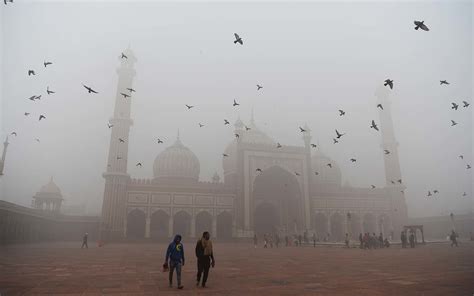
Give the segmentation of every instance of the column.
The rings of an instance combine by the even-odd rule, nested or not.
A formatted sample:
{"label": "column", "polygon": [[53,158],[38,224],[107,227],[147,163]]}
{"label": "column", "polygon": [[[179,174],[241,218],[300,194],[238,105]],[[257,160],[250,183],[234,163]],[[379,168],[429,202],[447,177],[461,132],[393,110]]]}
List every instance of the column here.
{"label": "column", "polygon": [[149,216],[146,217],[145,232],[145,238],[150,238],[150,226],[151,220]]}
{"label": "column", "polygon": [[123,235],[125,239],[127,236],[127,219],[124,220],[124,224]]}
{"label": "column", "polygon": [[169,222],[168,237],[171,237],[169,238],[173,237],[173,224],[174,220],[172,215],[170,215]]}
{"label": "column", "polygon": [[191,237],[194,238],[196,237],[196,216],[194,215],[192,215],[191,222]]}
{"label": "column", "polygon": [[360,215],[360,229],[362,234],[365,234],[364,223],[364,217],[362,213]]}
{"label": "column", "polygon": [[217,229],[216,216],[213,215],[212,220],[212,232],[211,234],[212,238],[216,238],[217,236]]}
{"label": "column", "polygon": [[[328,218],[327,229],[327,233],[330,234],[331,234],[331,221],[330,214],[328,214]],[[328,240],[329,241],[331,237],[329,235]]]}

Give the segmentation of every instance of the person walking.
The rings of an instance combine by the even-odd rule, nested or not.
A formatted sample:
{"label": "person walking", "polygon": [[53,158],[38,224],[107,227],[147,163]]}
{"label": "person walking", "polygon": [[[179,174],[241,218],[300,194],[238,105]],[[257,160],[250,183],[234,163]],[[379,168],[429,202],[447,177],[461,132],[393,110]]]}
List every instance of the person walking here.
{"label": "person walking", "polygon": [[196,286],[199,286],[202,274],[202,287],[205,288],[208,277],[210,267],[212,266],[214,268],[215,264],[215,260],[213,254],[213,250],[212,243],[209,232],[205,231],[202,236],[202,237],[197,243],[195,249],[197,260],[197,267],[198,269]]}
{"label": "person walking", "polygon": [[405,231],[402,231],[401,233],[400,240],[401,238],[402,248],[406,248],[407,243],[407,239]]}
{"label": "person walking", "polygon": [[359,235],[360,249],[363,249],[364,247],[364,242],[363,237],[361,232]]}
{"label": "person walking", "polygon": [[415,248],[415,237],[413,232],[411,232],[409,238],[410,246],[411,248]]}
{"label": "person walking", "polygon": [[86,232],[83,237],[83,242],[81,248],[81,249],[84,248],[85,245],[86,249],[88,249],[88,233]]}
{"label": "person walking", "polygon": [[176,287],[179,289],[183,289],[183,286],[181,284],[181,270],[185,263],[184,248],[183,244],[181,243],[181,239],[182,239],[181,235],[177,234],[174,239],[169,245],[167,249],[164,266],[168,266],[169,261],[169,287],[172,287],[173,275],[175,269],[176,269],[177,281],[178,286]]}
{"label": "person walking", "polygon": [[457,237],[457,234],[453,229],[450,235],[451,245],[452,248],[455,244],[456,247],[458,247]]}

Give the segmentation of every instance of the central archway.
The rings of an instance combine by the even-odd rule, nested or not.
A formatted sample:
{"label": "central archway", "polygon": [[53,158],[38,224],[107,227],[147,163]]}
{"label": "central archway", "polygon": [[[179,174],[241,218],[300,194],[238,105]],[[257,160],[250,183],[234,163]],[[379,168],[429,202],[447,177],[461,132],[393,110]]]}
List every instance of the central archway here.
{"label": "central archway", "polygon": [[288,234],[301,233],[305,230],[304,223],[304,218],[302,208],[302,196],[297,178],[301,178],[301,176],[296,176],[279,166],[272,166],[261,173],[255,178],[253,194],[253,226],[257,234],[282,232]]}
{"label": "central archway", "polygon": [[145,225],[146,221],[145,214],[142,210],[137,209],[133,209],[135,210],[130,211],[127,216],[127,237],[132,238],[144,238],[145,232]]}

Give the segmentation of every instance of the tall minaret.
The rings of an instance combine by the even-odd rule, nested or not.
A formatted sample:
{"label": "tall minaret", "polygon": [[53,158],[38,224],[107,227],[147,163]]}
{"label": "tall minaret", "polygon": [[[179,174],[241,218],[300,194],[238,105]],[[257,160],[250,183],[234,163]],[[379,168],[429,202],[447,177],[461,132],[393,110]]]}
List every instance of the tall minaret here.
{"label": "tall minaret", "polygon": [[[129,92],[126,88],[133,88],[133,78],[137,75],[133,65],[138,61],[129,47],[123,53],[128,58],[119,57],[121,64],[117,70],[118,78],[118,84],[115,99],[115,106],[113,116],[108,122],[112,125],[106,172],[102,175],[105,179],[105,185],[102,209],[101,234],[101,239],[103,240],[123,238],[125,233],[125,223],[126,215],[125,211],[126,197],[126,190],[130,177],[127,173],[127,165],[129,134],[130,128],[133,122],[130,116],[131,110],[131,100],[133,100],[134,93]],[[126,93],[132,96],[129,98],[124,98],[120,93]]]}
{"label": "tall minaret", "polygon": [[5,164],[7,148],[9,144],[8,139],[8,135],[4,143],[4,147],[2,155],[2,159],[0,161],[0,176],[4,175],[3,174],[4,164]]}
{"label": "tall minaret", "polygon": [[[381,86],[376,90],[377,104],[382,104],[383,110],[379,107],[380,126],[382,141],[381,148],[390,152],[388,155],[383,152],[384,158],[386,185],[386,189],[390,196],[391,210],[391,215],[393,231],[398,235],[401,230],[403,225],[407,223],[407,207],[404,192],[405,188],[401,174],[398,151],[398,142],[396,141],[391,113],[391,103],[389,99],[390,90]],[[403,183],[398,183],[400,179]]]}

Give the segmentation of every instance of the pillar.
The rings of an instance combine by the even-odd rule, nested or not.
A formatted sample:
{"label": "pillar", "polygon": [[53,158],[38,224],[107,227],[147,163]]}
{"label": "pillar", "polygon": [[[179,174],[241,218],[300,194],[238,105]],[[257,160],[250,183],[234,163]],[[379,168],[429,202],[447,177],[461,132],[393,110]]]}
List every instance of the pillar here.
{"label": "pillar", "polygon": [[174,220],[172,215],[170,215],[169,222],[168,237],[172,238],[173,236],[173,224]]}
{"label": "pillar", "polygon": [[213,215],[212,218],[212,232],[211,234],[212,238],[216,238],[217,236],[217,225],[216,216]]}
{"label": "pillar", "polygon": [[[327,234],[331,235],[331,215],[329,214],[326,216],[328,217],[327,230]],[[330,237],[329,235],[328,240],[329,242]]]}
{"label": "pillar", "polygon": [[145,238],[150,238],[150,226],[151,220],[149,216],[146,217],[145,232]]}
{"label": "pillar", "polygon": [[191,237],[194,238],[196,237],[196,217],[194,214],[191,219]]}
{"label": "pillar", "polygon": [[125,239],[127,236],[127,219],[124,219],[124,224],[123,235]]}

